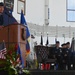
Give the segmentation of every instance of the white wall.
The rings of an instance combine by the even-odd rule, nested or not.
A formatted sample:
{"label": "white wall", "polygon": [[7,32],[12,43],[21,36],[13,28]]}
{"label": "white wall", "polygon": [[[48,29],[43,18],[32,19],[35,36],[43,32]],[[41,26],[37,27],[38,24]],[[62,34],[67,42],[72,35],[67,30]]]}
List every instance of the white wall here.
{"label": "white wall", "polygon": [[3,2],[5,0],[0,0],[0,2]]}
{"label": "white wall", "polygon": [[50,25],[56,26],[54,25],[63,26],[69,26],[70,25],[75,27],[75,22],[66,22],[66,0],[48,0],[50,1],[49,4],[50,2],[49,8],[50,6]]}
{"label": "white wall", "polygon": [[27,21],[32,23],[37,24],[43,25],[44,21],[44,0],[31,0],[33,1],[29,0],[26,0],[26,13]]}
{"label": "white wall", "polygon": [[20,20],[20,14],[17,14],[17,0],[14,0],[14,4],[13,15],[19,22]]}
{"label": "white wall", "polygon": [[[27,22],[29,22],[35,24],[43,25],[44,21],[44,0],[31,0],[33,1],[29,0],[26,0],[26,16],[25,14]],[[13,14],[17,20],[20,20],[20,16],[21,15],[17,14],[17,0],[14,0],[14,10]]]}

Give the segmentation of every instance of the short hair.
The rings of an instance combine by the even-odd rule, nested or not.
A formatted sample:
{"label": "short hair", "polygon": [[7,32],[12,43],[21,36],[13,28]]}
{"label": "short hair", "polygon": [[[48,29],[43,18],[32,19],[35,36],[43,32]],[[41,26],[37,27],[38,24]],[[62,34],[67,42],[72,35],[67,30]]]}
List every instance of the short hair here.
{"label": "short hair", "polygon": [[69,45],[70,43],[71,42],[67,42],[66,45]]}
{"label": "short hair", "polygon": [[4,3],[2,2],[0,2],[0,6],[4,6]]}
{"label": "short hair", "polygon": [[62,46],[66,45],[66,43],[64,43],[60,46]]}
{"label": "short hair", "polygon": [[61,42],[57,41],[56,40],[56,45],[58,43],[59,44]]}

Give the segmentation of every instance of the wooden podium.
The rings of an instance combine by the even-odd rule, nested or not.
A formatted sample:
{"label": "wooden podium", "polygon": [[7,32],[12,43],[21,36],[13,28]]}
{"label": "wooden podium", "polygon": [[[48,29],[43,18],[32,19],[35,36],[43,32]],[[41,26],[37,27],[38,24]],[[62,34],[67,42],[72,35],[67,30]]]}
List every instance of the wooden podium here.
{"label": "wooden podium", "polygon": [[20,48],[22,53],[22,57],[24,61],[24,67],[26,63],[26,46],[25,48],[26,44],[25,46],[26,42],[26,36],[25,35],[26,31],[26,27],[24,25],[18,24],[11,24],[13,25],[8,25],[0,29],[0,43],[3,42],[4,39],[6,46],[7,50],[11,45],[15,44],[13,45],[18,44],[20,45]]}

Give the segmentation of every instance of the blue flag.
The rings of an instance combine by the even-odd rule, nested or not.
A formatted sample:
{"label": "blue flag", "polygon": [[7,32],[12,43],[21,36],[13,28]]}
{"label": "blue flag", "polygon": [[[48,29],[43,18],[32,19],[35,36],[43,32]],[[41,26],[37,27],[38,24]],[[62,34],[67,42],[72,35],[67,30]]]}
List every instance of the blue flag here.
{"label": "blue flag", "polygon": [[30,46],[28,41],[27,39],[26,46],[26,51],[28,55],[30,52]]}
{"label": "blue flag", "polygon": [[21,55],[20,56],[20,59],[22,67],[24,68],[24,62],[22,56],[21,49],[20,51],[20,46],[18,44],[17,54]]}
{"label": "blue flag", "polygon": [[3,18],[4,21],[3,24],[5,26],[12,24],[18,24],[17,20],[15,19],[6,7],[4,7]]}
{"label": "blue flag", "polygon": [[20,24],[22,24],[26,26],[26,41],[27,39],[26,44],[26,54],[28,55],[30,52],[30,47],[29,40],[30,34],[26,21],[22,10],[21,13],[21,17]]}
{"label": "blue flag", "polygon": [[23,11],[21,11],[21,15],[20,24],[24,24],[26,27],[27,24],[24,16]]}
{"label": "blue flag", "polygon": [[28,28],[24,15],[22,10],[21,12],[21,17],[20,24],[22,24],[26,26],[26,38],[27,40],[30,36],[30,33]]}

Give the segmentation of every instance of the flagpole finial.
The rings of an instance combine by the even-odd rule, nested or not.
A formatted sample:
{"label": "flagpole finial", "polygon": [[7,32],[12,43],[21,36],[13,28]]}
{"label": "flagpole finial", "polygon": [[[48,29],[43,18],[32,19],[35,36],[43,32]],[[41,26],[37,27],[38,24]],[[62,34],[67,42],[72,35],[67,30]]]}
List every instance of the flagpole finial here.
{"label": "flagpole finial", "polygon": [[23,9],[21,9],[22,14],[23,13]]}

